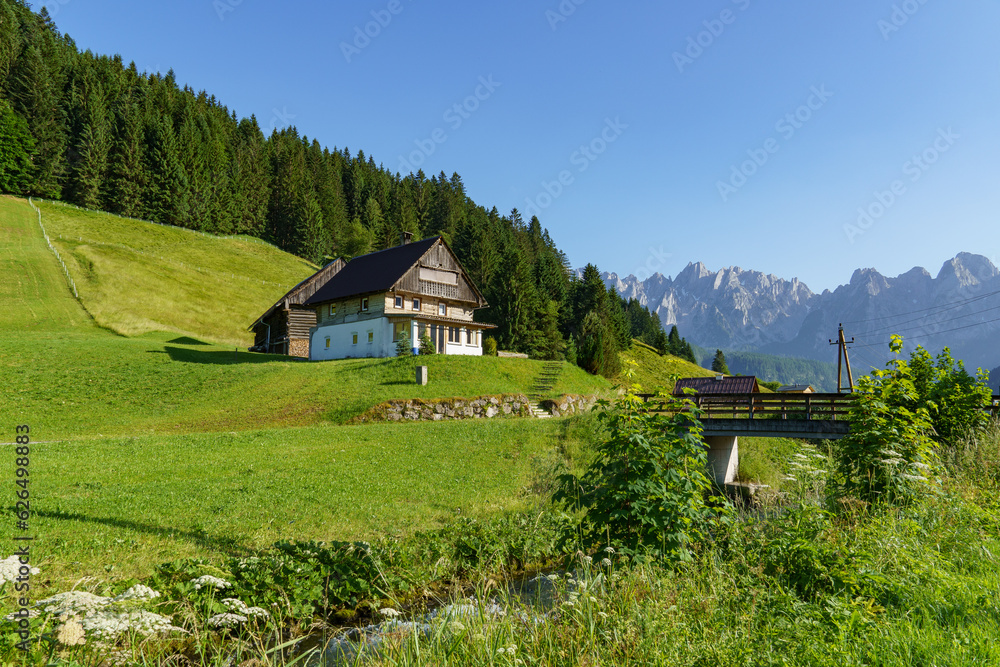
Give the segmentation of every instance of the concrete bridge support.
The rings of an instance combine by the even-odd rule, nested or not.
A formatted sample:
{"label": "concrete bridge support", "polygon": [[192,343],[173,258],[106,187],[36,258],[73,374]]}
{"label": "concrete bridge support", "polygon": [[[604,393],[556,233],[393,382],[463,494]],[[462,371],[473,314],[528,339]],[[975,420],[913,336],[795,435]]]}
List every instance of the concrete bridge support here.
{"label": "concrete bridge support", "polygon": [[735,481],[737,475],[739,455],[738,450],[738,436],[705,436],[704,439],[709,448],[708,455],[708,463],[714,475],[715,482],[720,486]]}

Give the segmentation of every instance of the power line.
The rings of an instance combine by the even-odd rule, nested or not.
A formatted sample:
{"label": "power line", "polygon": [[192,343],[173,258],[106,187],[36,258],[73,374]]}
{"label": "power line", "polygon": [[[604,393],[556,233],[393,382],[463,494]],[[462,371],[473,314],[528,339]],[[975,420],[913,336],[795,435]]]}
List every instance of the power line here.
{"label": "power line", "polygon": [[870,322],[878,320],[884,320],[911,315],[924,312],[941,309],[949,309],[953,307],[957,307],[996,295],[1000,294],[1000,290],[968,298],[949,304],[938,306],[933,306],[926,308],[889,315],[879,316],[872,318],[862,319],[850,321],[846,320],[842,323],[847,324]]}
{"label": "power line", "polygon": [[[942,322],[930,322],[922,325],[918,325],[900,329],[895,325],[884,327],[863,333],[862,335],[871,335],[883,333],[900,333],[924,328],[929,324],[939,324]],[[955,320],[983,314],[984,313],[1000,309],[1000,305],[970,313],[955,316]],[[922,317],[907,321],[912,322],[928,316]],[[898,325],[906,324],[907,322],[902,322]],[[940,312],[933,315],[941,314]]]}
{"label": "power line", "polygon": [[[996,318],[994,319],[953,328],[934,332],[930,332],[914,336],[911,338],[925,338],[930,337],[983,325],[998,322],[1000,322],[1000,318]],[[885,342],[857,345],[856,348],[864,348],[884,346],[888,345],[890,341],[885,341]]]}

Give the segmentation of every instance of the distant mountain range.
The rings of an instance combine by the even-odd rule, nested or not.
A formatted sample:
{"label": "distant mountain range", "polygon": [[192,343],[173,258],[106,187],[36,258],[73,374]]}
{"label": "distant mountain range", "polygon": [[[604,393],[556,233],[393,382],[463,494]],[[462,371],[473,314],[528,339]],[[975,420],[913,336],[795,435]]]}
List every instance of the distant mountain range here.
{"label": "distant mountain range", "polygon": [[836,362],[836,349],[828,341],[837,338],[839,323],[843,323],[847,338],[855,337],[851,364],[865,371],[872,365],[881,366],[888,357],[890,334],[902,334],[908,351],[920,344],[935,354],[948,345],[955,357],[963,359],[970,370],[995,368],[1000,362],[1000,345],[996,344],[1000,326],[1000,272],[987,257],[962,252],[942,266],[936,277],[919,267],[891,279],[872,269],[856,269],[849,284],[817,294],[811,291],[804,283],[737,267],[711,271],[702,262],[691,263],[674,278],[656,274],[644,281],[611,273],[602,274],[606,282],[627,298],[635,298],[659,315],[665,326],[677,325],[684,338],[699,346]]}

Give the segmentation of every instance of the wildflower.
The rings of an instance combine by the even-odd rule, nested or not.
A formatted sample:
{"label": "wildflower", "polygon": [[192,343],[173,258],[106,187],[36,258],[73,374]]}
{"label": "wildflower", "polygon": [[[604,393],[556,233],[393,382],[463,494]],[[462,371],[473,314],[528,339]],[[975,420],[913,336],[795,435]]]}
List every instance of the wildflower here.
{"label": "wildflower", "polygon": [[247,617],[242,615],[231,613],[223,613],[210,617],[207,622],[210,626],[218,628],[225,628],[234,627],[248,621]]}
{"label": "wildflower", "polygon": [[197,591],[203,587],[211,587],[217,590],[223,590],[232,586],[230,583],[222,579],[209,575],[204,575],[190,580],[190,583],[196,584],[194,587]]}
{"label": "wildflower", "polygon": [[588,597],[590,598],[588,598],[591,603],[597,603],[598,601],[595,597],[591,596]]}
{"label": "wildflower", "polygon": [[[14,582],[19,574],[21,564],[17,555],[13,555],[1,561],[0,562],[0,585],[9,582]],[[38,567],[30,567],[29,572],[31,575],[41,573]]]}
{"label": "wildflower", "polygon": [[608,558],[604,558],[601,562],[601,565],[605,567],[609,567],[609,569],[612,565],[612,561]]}
{"label": "wildflower", "polygon": [[606,547],[605,547],[604,551],[610,554],[614,554],[615,552],[615,550],[610,546]]}
{"label": "wildflower", "polygon": [[227,598],[222,600],[222,604],[226,606],[229,611],[244,616],[258,618],[266,618],[270,616],[267,611],[259,607],[248,607],[243,601],[233,598]]}
{"label": "wildflower", "polygon": [[584,562],[588,564],[590,564],[592,561],[593,560],[591,556],[584,556],[583,559]]}
{"label": "wildflower", "polygon": [[151,600],[161,595],[159,592],[141,584],[137,584],[114,598],[113,601],[117,602],[129,600]]}
{"label": "wildflower", "polygon": [[400,612],[392,608],[387,607],[380,609],[380,613],[385,616],[391,619],[400,616],[401,614]]}
{"label": "wildflower", "polygon": [[449,630],[454,633],[459,633],[465,630],[467,628],[461,622],[457,621],[453,621],[448,624]]}
{"label": "wildflower", "polygon": [[570,607],[574,607],[575,605],[575,603],[571,600],[570,600],[563,603],[563,606]]}
{"label": "wildflower", "polygon": [[546,576],[549,580],[554,582],[559,580],[559,576],[555,574],[551,574]]}
{"label": "wildflower", "polygon": [[75,617],[70,617],[60,628],[57,634],[57,641],[62,644],[68,646],[73,646],[85,644],[85,636],[83,627]]}
{"label": "wildflower", "polygon": [[918,475],[903,474],[902,477],[910,481],[917,481],[924,482],[928,481],[926,477]]}

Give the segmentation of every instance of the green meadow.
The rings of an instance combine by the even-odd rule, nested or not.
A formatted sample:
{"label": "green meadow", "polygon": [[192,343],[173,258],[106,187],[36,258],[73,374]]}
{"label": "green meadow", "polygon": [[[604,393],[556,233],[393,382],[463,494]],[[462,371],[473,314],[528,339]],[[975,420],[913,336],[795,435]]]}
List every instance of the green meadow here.
{"label": "green meadow", "polygon": [[[528,506],[538,461],[548,460],[563,439],[564,422],[526,419],[408,424],[343,425],[375,404],[393,398],[442,398],[530,392],[544,364],[532,360],[435,356],[419,358],[430,369],[428,386],[414,383],[414,359],[360,359],[318,363],[248,352],[231,341],[289,287],[314,270],[299,260],[256,241],[226,239],[45,203],[40,205],[46,229],[66,260],[81,294],[76,301],[27,201],[0,198],[0,373],[0,410],[6,425],[0,442],[12,443],[15,423],[31,426],[33,523],[53,593],[85,577],[98,577],[107,582],[148,574],[156,564],[180,557],[219,557],[261,549],[280,539],[344,540],[404,534],[433,528],[458,515],[480,515]],[[612,385],[566,364],[551,394],[607,392]],[[230,279],[227,272],[264,277],[265,285]]]}

